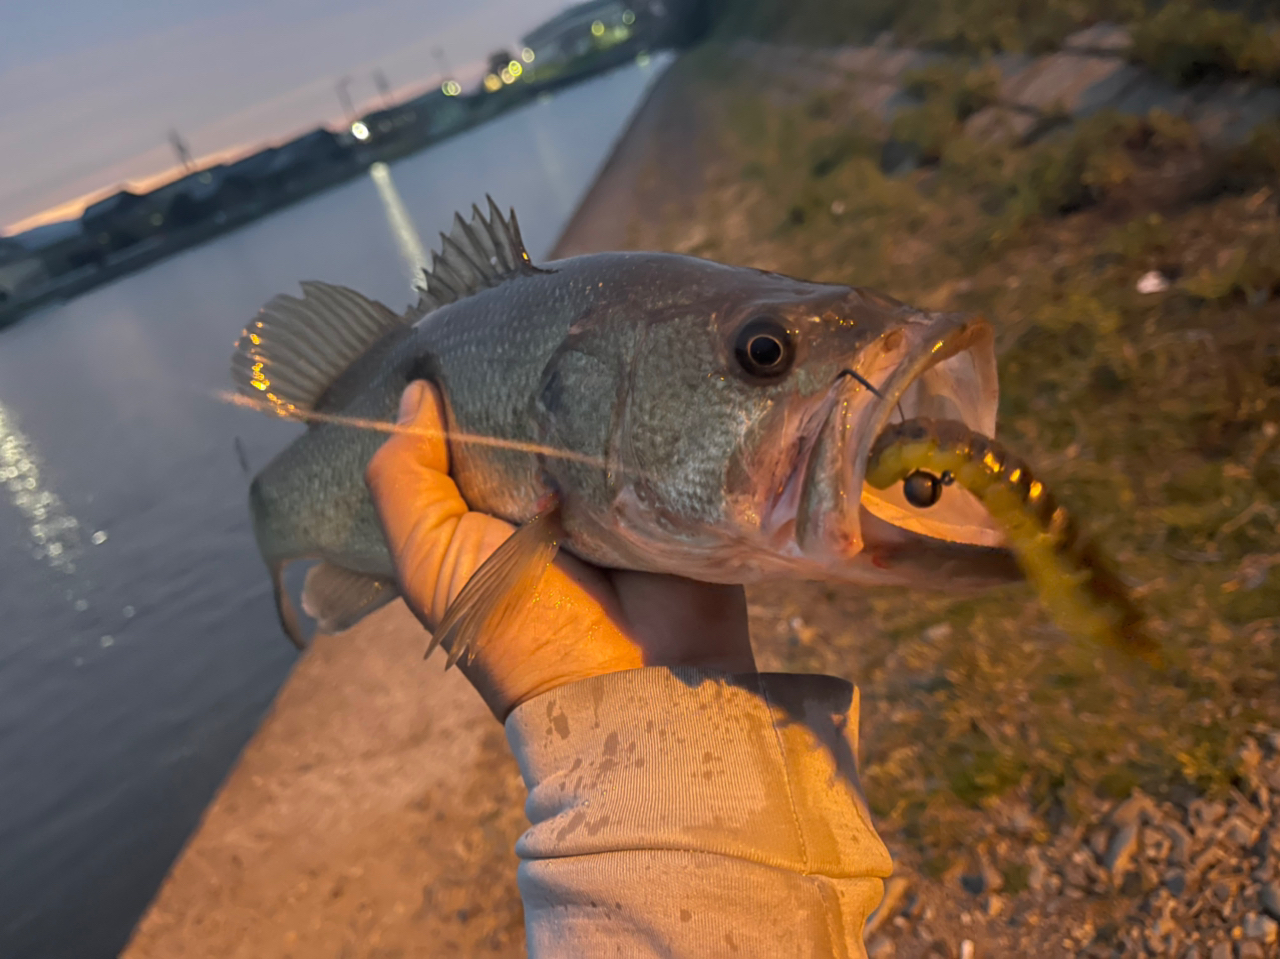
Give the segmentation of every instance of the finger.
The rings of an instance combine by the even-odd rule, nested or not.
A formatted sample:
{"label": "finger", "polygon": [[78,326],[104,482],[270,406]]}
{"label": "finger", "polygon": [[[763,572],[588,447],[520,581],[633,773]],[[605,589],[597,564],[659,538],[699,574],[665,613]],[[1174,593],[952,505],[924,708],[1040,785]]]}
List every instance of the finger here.
{"label": "finger", "polygon": [[419,380],[408,387],[402,399],[399,423],[405,428],[392,436],[372,459],[365,474],[395,565],[402,592],[411,608],[430,626],[437,622],[477,568],[512,533],[512,526],[492,517],[470,512],[455,483],[448,475],[448,451],[444,436],[443,406],[438,392],[429,384]]}
{"label": "finger", "polygon": [[[470,510],[448,473],[448,449],[443,437],[445,422],[440,394],[426,383],[414,383],[402,397],[401,429],[372,458],[366,477],[393,558],[398,582],[407,603],[428,629],[435,627],[476,571],[515,529],[499,519]],[[503,718],[513,705],[534,694],[572,680],[645,665],[641,650],[626,634],[605,574],[564,554],[545,571],[527,605],[476,646],[475,657],[462,668],[498,718]]]}
{"label": "finger", "polygon": [[420,541],[442,527],[453,523],[468,510],[456,486],[448,475],[448,455],[440,396],[433,386],[423,381],[414,381],[403,391],[397,423],[400,427],[372,458],[366,470],[366,479],[380,516],[389,547],[399,569],[407,558],[417,563],[426,544]]}
{"label": "finger", "polygon": [[397,418],[397,429],[379,451],[369,466],[370,472],[379,469],[379,459],[392,459],[401,465],[411,459],[422,467],[445,473],[449,473],[449,459],[443,402],[439,392],[431,382],[416,380],[408,384],[401,397]]}

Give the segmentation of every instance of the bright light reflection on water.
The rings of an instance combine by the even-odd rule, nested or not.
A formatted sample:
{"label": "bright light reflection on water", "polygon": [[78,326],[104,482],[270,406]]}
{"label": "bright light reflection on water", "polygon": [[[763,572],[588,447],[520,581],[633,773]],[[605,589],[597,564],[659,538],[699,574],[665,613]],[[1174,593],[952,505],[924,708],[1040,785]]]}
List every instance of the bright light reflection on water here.
{"label": "bright light reflection on water", "polygon": [[429,260],[416,228],[392,179],[389,169],[385,163],[379,162],[372,165],[369,172],[383,206],[390,230],[409,275],[411,287],[422,287],[425,272],[429,267]]}
{"label": "bright light reflection on water", "polygon": [[[34,555],[56,569],[70,574],[75,571],[75,561],[83,547],[79,521],[69,514],[58,495],[43,486],[37,456],[30,441],[16,427],[13,415],[0,404],[0,477],[14,505],[27,521]],[[94,533],[95,544],[105,540],[105,533]]]}

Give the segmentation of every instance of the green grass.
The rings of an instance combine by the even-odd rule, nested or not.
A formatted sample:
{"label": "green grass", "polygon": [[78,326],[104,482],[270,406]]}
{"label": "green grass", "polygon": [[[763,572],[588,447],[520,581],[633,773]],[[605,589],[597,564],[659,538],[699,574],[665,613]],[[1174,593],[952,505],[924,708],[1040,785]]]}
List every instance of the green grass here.
{"label": "green grass", "polygon": [[1248,77],[1271,82],[1280,81],[1280,30],[1272,9],[1270,21],[1259,23],[1238,12],[1216,9],[1214,5],[1183,0],[1173,0],[1134,24],[1132,58],[1173,83],[1185,85],[1236,77]]}
{"label": "green grass", "polygon": [[1183,85],[1238,76],[1280,83],[1280,6],[1272,0],[1225,4],[1204,0],[1178,0],[1150,5],[1139,0],[1042,0],[915,0],[906,4],[874,0],[856,4],[837,0],[711,0],[719,35],[824,45],[868,43],[887,30],[899,43],[978,56],[999,52],[1041,53],[1057,49],[1068,35],[1101,20],[1127,25],[1135,37],[1131,57],[1171,82]]}

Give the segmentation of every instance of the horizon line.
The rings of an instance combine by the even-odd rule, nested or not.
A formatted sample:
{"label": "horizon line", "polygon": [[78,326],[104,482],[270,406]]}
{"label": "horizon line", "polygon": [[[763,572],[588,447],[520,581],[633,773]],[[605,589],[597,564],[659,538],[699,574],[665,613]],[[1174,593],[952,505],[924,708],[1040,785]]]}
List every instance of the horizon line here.
{"label": "horizon line", "polygon": [[[336,121],[323,120],[315,124],[300,125],[281,137],[264,140],[251,144],[241,144],[204,154],[194,160],[189,168],[176,164],[158,172],[120,180],[113,184],[90,191],[0,227],[0,238],[10,238],[35,229],[78,219],[89,206],[122,190],[145,193],[151,192],[192,173],[245,158],[265,149],[282,145],[319,128],[335,132],[345,129],[347,120]],[[406,84],[395,90],[393,104],[399,104],[430,91],[438,85],[434,77],[431,81]],[[359,116],[387,107],[370,107],[364,103]],[[475,66],[469,62],[465,67]]]}

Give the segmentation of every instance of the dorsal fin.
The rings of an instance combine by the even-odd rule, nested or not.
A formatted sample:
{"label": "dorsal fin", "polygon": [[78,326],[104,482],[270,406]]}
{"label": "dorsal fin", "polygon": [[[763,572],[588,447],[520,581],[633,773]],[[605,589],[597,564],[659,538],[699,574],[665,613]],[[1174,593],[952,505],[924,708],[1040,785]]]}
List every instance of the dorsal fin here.
{"label": "dorsal fin", "polygon": [[505,218],[491,197],[487,197],[489,211],[487,216],[473,204],[470,224],[455,212],[453,229],[449,235],[441,234],[441,251],[433,255],[431,267],[425,271],[425,288],[421,293],[417,310],[419,315],[496,285],[513,276],[540,271],[533,266],[523,243],[514,210]]}
{"label": "dorsal fin", "polygon": [[232,358],[232,377],[240,393],[257,401],[269,403],[283,413],[293,410],[312,410],[331,384],[372,346],[394,330],[407,328],[407,321],[384,306],[343,287],[312,281],[302,283],[303,299],[281,294],[267,303],[241,334]]}

